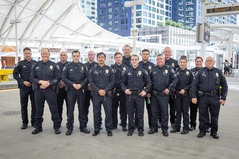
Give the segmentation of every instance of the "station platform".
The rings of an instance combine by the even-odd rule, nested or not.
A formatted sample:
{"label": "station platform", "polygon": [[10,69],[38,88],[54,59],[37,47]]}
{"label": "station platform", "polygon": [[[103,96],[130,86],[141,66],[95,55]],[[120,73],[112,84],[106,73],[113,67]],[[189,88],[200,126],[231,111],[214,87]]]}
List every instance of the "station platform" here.
{"label": "station platform", "polygon": [[[133,136],[129,137],[118,126],[118,130],[113,130],[113,136],[108,138],[104,127],[98,136],[94,137],[90,134],[82,134],[79,129],[79,124],[77,120],[77,106],[75,109],[75,121],[73,133],[70,137],[65,135],[66,129],[66,116],[65,107],[64,107],[62,127],[61,129],[62,133],[59,135],[54,135],[53,126],[48,106],[46,103],[44,114],[43,132],[36,135],[31,134],[34,128],[30,126],[25,130],[20,130],[21,124],[19,93],[19,89],[10,89],[0,90],[0,143],[0,158],[3,159],[58,159],[65,159],[69,158],[74,159],[113,159],[164,159],[169,158],[186,159],[199,159],[203,158],[210,159],[237,159],[239,155],[238,146],[239,148],[239,122],[238,118],[239,114],[239,101],[238,97],[239,91],[239,75],[237,74],[233,77],[227,77],[229,88],[229,92],[226,105],[221,107],[219,123],[219,140],[214,139],[208,134],[202,139],[197,138],[198,130],[193,131],[186,135],[182,135],[179,133],[173,134],[169,133],[169,137],[163,137],[161,132],[152,135],[148,135],[147,133],[149,129],[148,127],[147,114],[145,109],[145,136],[139,138],[137,131],[134,132]],[[92,107],[90,108],[88,128],[93,133],[93,124]],[[14,85],[16,82],[10,79],[10,84]]]}

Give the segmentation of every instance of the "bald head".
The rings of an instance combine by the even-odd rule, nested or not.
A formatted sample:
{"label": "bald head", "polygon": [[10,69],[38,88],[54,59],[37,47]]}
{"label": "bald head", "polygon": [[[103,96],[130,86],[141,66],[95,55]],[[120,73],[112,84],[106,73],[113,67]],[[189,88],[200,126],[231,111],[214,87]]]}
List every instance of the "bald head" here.
{"label": "bald head", "polygon": [[205,61],[205,65],[208,69],[212,69],[214,67],[215,61],[213,57],[209,56],[208,56]]}
{"label": "bald head", "polygon": [[91,49],[88,53],[88,60],[90,63],[94,61],[95,56],[95,52],[92,50]]}
{"label": "bald head", "polygon": [[68,56],[66,51],[61,51],[60,54],[60,60],[63,64],[64,63],[67,61]]}

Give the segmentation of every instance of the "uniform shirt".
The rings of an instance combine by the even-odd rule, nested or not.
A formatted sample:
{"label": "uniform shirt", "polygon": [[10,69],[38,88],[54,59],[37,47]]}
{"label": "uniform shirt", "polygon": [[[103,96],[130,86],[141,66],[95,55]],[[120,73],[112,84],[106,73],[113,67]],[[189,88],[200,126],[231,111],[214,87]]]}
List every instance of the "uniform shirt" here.
{"label": "uniform shirt", "polygon": [[176,85],[175,89],[179,91],[182,89],[185,89],[183,90],[188,91],[190,88],[192,79],[191,76],[190,72],[186,67],[183,71],[181,68],[178,68],[176,75],[177,75],[178,81],[177,85]]}
{"label": "uniform shirt", "polygon": [[149,74],[150,74],[153,68],[154,66],[155,68],[155,64],[153,64],[153,63],[149,61],[145,62],[144,61],[140,61],[139,63],[139,67],[141,67],[147,71],[148,73]]}
{"label": "uniform shirt", "polygon": [[192,80],[193,81],[197,72],[202,68],[200,68],[194,67],[196,68],[192,68],[190,71],[191,76]]}
{"label": "uniform shirt", "polygon": [[50,85],[52,86],[58,84],[58,83],[60,79],[60,73],[59,66],[55,65],[57,64],[49,60],[46,62],[40,61],[33,65],[30,76],[31,82],[34,84],[39,84],[39,81],[42,80],[49,81]]}
{"label": "uniform shirt", "polygon": [[65,82],[71,88],[73,88],[73,84],[81,84],[82,89],[86,84],[87,82],[87,76],[88,72],[87,68],[83,63],[79,62],[78,63],[70,62],[64,67],[63,72],[61,77],[64,83]]}
{"label": "uniform shirt", "polygon": [[94,61],[91,63],[87,62],[86,64],[85,62],[85,66],[86,66],[88,71],[90,71],[92,67],[96,67],[98,64],[98,63]]}
{"label": "uniform shirt", "polygon": [[37,62],[34,60],[26,61],[28,60],[24,60],[19,62],[18,62],[14,69],[13,74],[14,79],[17,80],[18,84],[21,85],[22,85],[24,81],[26,81],[30,82],[30,74],[32,66]]}
{"label": "uniform shirt", "polygon": [[[132,91],[140,91],[145,90],[147,94],[149,92],[152,84],[148,73],[147,72],[147,71],[142,68],[138,66],[139,67],[133,68],[132,66],[128,68],[123,75],[122,80],[121,87],[124,92],[127,88],[128,89]],[[147,86],[144,88],[145,84]]]}
{"label": "uniform shirt", "polygon": [[152,86],[153,90],[161,92],[165,90],[166,88],[170,90],[168,91],[172,91],[174,90],[176,85],[178,82],[178,80],[175,72],[173,68],[169,66],[165,65],[161,66],[163,67],[156,66],[153,68],[151,74],[150,74],[152,82]]}
{"label": "uniform shirt", "polygon": [[192,83],[191,87],[192,93],[192,98],[196,98],[197,91],[208,92],[215,91],[219,91],[220,87],[221,85],[222,87],[222,92],[221,99],[225,100],[227,95],[228,89],[227,81],[226,80],[222,73],[222,71],[216,68],[209,69],[205,67],[198,71],[193,82]]}
{"label": "uniform shirt", "polygon": [[175,72],[176,70],[179,66],[178,65],[178,61],[172,58],[167,59],[169,60],[166,59],[165,61],[165,65],[171,66],[174,70]]}
{"label": "uniform shirt", "polygon": [[122,63],[129,67],[131,66],[130,60],[131,62],[131,56],[127,58],[124,56],[123,57]]}
{"label": "uniform shirt", "polygon": [[89,73],[89,80],[91,87],[94,92],[98,93],[98,91],[102,89],[106,91],[106,92],[112,89],[114,85],[115,81],[115,77],[113,71],[109,66],[105,65],[101,67],[102,66],[97,65],[96,67],[92,67],[92,68]]}
{"label": "uniform shirt", "polygon": [[114,72],[115,78],[115,82],[114,87],[118,89],[121,89],[122,76],[128,67],[124,64],[119,65],[115,63],[114,65],[111,65],[111,67]]}
{"label": "uniform shirt", "polygon": [[68,61],[67,61],[64,63],[62,63],[61,61],[57,63],[58,66],[60,71],[60,75],[62,75],[63,69],[68,63]]}

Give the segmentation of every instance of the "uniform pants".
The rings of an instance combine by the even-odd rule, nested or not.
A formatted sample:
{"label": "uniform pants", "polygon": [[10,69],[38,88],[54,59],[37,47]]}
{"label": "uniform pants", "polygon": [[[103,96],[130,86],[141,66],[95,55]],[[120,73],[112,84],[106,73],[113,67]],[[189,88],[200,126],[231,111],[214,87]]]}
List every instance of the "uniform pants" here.
{"label": "uniform pants", "polygon": [[24,124],[28,124],[29,120],[28,119],[28,111],[27,106],[28,108],[28,101],[30,95],[31,107],[31,123],[33,126],[35,122],[36,106],[35,107],[34,91],[33,92],[32,87],[28,87],[20,85],[22,86],[18,87],[20,88],[20,95],[21,111],[22,123]]}
{"label": "uniform pants", "polygon": [[175,106],[175,99],[170,96],[169,95],[169,99],[170,113],[170,122],[171,124],[175,124],[176,117]]}
{"label": "uniform pants", "polygon": [[67,129],[72,130],[73,130],[74,116],[74,110],[76,102],[77,102],[78,108],[78,118],[80,125],[80,129],[82,129],[86,128],[86,123],[87,123],[85,115],[84,107],[85,93],[81,90],[69,89],[67,92],[68,105],[67,110]]}
{"label": "uniform pants", "polygon": [[[148,97],[145,98],[147,112],[148,114],[148,124],[150,129],[152,126],[152,115],[151,104],[151,100],[152,102],[151,96],[148,100]],[[150,103],[146,102],[149,100],[150,102]]]}
{"label": "uniform pants", "polygon": [[57,99],[58,107],[58,111],[61,122],[62,122],[63,119],[62,116],[63,109],[64,99],[66,103],[66,107],[68,107],[67,96],[67,90],[66,92],[65,88],[60,88],[58,93],[57,94]]}
{"label": "uniform pants", "polygon": [[[152,98],[152,109],[151,107],[152,113],[152,124],[153,128],[157,129],[158,127],[158,117],[160,116],[161,118],[161,128],[163,132],[167,132],[168,128],[168,118],[169,120],[168,108],[169,98],[171,98],[167,95],[162,96],[158,95],[157,96],[153,95]],[[160,112],[160,115],[159,114]]]}
{"label": "uniform pants", "polygon": [[105,114],[105,123],[106,131],[112,131],[112,100],[111,96],[106,95],[106,96],[93,95],[93,105],[94,123],[94,131],[99,132],[101,128],[101,105],[102,103],[104,108]]}
{"label": "uniform pants", "polygon": [[85,105],[84,109],[84,113],[86,118],[87,123],[88,121],[88,117],[90,104],[90,100],[92,100],[92,98],[91,91],[87,90],[86,92],[85,90],[85,102],[84,107]]}
{"label": "uniform pants", "polygon": [[177,95],[175,100],[176,112],[176,120],[175,127],[176,129],[180,129],[181,127],[181,117],[183,114],[183,130],[189,130],[189,111],[190,97],[186,95],[185,96],[181,95]]}
{"label": "uniform pants", "polygon": [[57,95],[55,91],[51,88],[50,87],[45,89],[39,89],[41,88],[36,89],[34,95],[35,95],[36,109],[36,114],[35,127],[38,128],[42,128],[43,116],[45,100],[48,103],[51,114],[51,118],[54,124],[53,123],[53,128],[60,128],[60,122],[61,122],[58,111],[57,100]]}
{"label": "uniform pants", "polygon": [[199,108],[199,128],[201,132],[206,132],[207,125],[208,119],[208,110],[210,114],[211,124],[211,134],[213,134],[217,133],[218,129],[218,120],[219,116],[220,106],[219,100],[220,100],[219,96],[213,96],[215,97],[207,96],[201,96],[198,104]]}

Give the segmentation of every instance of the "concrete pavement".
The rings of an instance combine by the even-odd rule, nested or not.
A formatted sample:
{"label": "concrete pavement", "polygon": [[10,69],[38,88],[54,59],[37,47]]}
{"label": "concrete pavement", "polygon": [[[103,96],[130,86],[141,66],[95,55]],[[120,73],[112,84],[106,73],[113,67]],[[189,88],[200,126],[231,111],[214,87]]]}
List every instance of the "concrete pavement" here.
{"label": "concrete pavement", "polygon": [[[160,130],[158,134],[148,135],[147,115],[145,115],[145,137],[139,137],[136,130],[132,137],[128,137],[118,126],[118,130],[114,130],[112,138],[107,136],[104,127],[99,136],[94,137],[90,134],[84,134],[80,132],[78,128],[79,126],[77,119],[77,107],[75,110],[75,126],[72,136],[65,136],[66,127],[65,125],[66,121],[65,108],[64,111],[62,133],[59,135],[55,135],[52,126],[53,126],[50,115],[47,103],[44,112],[43,132],[36,135],[31,134],[33,127],[29,127],[25,130],[20,129],[21,123],[19,99],[19,93],[18,89],[0,91],[0,159],[58,159],[65,159],[69,158],[74,159],[102,159],[100,158],[109,159],[150,159],[156,158],[160,159],[171,158],[183,159],[187,158],[199,159],[203,158],[212,159],[237,159],[239,155],[239,119],[238,121],[239,113],[238,99],[239,89],[239,76],[237,75],[232,78],[228,78],[229,90],[226,106],[222,107],[221,108],[219,123],[219,131],[220,139],[218,140],[213,139],[209,134],[201,139],[197,138],[198,129],[186,135],[182,135],[179,133],[173,134],[169,133],[169,137],[163,137]],[[93,132],[93,125],[92,108],[90,112],[88,128]]]}

